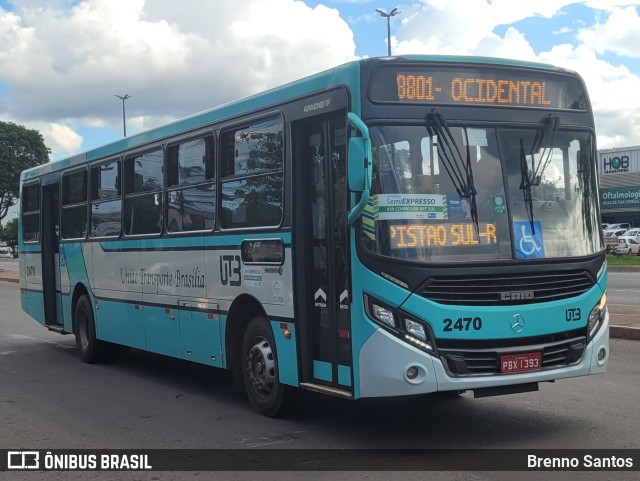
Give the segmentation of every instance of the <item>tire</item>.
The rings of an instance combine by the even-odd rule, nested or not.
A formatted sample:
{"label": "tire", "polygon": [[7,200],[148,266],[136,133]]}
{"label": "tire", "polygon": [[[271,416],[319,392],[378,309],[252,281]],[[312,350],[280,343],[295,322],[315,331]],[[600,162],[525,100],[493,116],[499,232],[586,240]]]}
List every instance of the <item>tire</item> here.
{"label": "tire", "polygon": [[80,354],[82,361],[86,363],[97,363],[101,360],[105,347],[104,343],[96,339],[96,335],[95,324],[92,306],[88,296],[84,293],[78,300],[75,307],[74,326],[74,333],[76,340],[76,345]]}
{"label": "tire", "polygon": [[278,377],[278,363],[275,340],[270,326],[264,317],[258,316],[252,319],[246,328],[243,338],[240,365],[244,387],[251,405],[256,412],[266,417],[283,417],[289,413],[292,406],[294,394],[291,387],[280,384]]}

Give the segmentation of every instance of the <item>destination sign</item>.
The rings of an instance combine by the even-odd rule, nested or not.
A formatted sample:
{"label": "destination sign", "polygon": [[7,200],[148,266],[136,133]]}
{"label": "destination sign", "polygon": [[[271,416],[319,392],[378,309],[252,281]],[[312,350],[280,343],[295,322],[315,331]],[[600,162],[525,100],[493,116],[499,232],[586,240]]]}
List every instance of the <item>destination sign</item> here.
{"label": "destination sign", "polygon": [[497,229],[495,224],[489,223],[480,223],[477,231],[475,225],[471,223],[459,223],[425,224],[412,223],[410,224],[393,224],[389,226],[391,249],[398,249],[441,247],[458,247],[482,245],[491,245],[497,243]]}
{"label": "destination sign", "polygon": [[407,103],[461,105],[478,105],[504,107],[530,107],[550,109],[564,109],[587,110],[587,97],[578,78],[565,75],[550,74],[544,75],[539,72],[519,69],[509,69],[471,68],[457,69],[439,66],[380,68],[374,72],[370,88],[370,96],[373,101]]}

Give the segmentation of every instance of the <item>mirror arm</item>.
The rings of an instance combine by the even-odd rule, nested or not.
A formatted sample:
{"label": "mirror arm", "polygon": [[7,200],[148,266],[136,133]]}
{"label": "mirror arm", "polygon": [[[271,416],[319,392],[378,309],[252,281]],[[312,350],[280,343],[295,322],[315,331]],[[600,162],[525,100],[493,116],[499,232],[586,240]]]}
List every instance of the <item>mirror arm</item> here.
{"label": "mirror arm", "polygon": [[372,147],[368,129],[365,123],[353,112],[348,112],[347,116],[350,124],[355,128],[361,132],[365,143],[365,155],[364,159],[365,179],[365,185],[360,200],[351,210],[348,215],[348,224],[354,224],[362,213],[369,200],[369,190],[371,185],[372,175]]}

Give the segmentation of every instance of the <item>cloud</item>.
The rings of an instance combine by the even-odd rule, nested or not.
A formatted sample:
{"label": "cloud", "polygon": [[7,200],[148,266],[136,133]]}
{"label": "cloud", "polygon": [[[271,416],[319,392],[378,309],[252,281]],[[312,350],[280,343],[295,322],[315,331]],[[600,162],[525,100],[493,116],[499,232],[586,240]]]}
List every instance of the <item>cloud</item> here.
{"label": "cloud", "polygon": [[[628,93],[640,91],[640,77],[627,68],[605,58],[605,54],[610,52],[629,57],[640,58],[640,18],[635,7],[640,1],[588,0],[581,2],[570,0],[523,2],[504,0],[424,0],[415,4],[398,27],[392,41],[393,51],[402,54],[412,53],[493,56],[548,63],[577,71],[584,77],[594,109],[599,149],[640,144],[640,97]],[[563,15],[563,8],[572,3],[583,3],[600,10],[605,20],[580,30],[575,43],[557,45],[546,51],[536,51],[526,35],[513,26],[508,26],[502,35],[496,33],[499,27],[533,17],[549,18]],[[569,26],[559,28],[564,32]]]}
{"label": "cloud", "polygon": [[26,127],[37,130],[42,134],[46,146],[50,148],[58,157],[71,154],[75,152],[81,147],[83,137],[70,127],[59,123],[51,122],[30,122]]}
{"label": "cloud", "polygon": [[591,27],[580,30],[578,34],[578,39],[600,54],[611,52],[622,56],[626,56],[634,58],[640,58],[640,19],[636,7],[631,6],[624,8],[614,8],[604,23],[597,23]]}
{"label": "cloud", "polygon": [[69,1],[21,0],[12,2],[15,8],[11,13],[0,9],[0,77],[6,86],[3,116],[14,118],[23,123],[34,121],[83,125],[96,125],[96,119],[104,119],[117,130],[121,121],[121,103],[113,95],[129,93],[132,97],[126,105],[132,128],[141,125],[148,127],[272,87],[355,58],[355,46],[352,31],[336,10],[320,5],[312,9],[299,0],[235,0],[231,2],[204,2],[197,0],[85,0],[68,7]]}

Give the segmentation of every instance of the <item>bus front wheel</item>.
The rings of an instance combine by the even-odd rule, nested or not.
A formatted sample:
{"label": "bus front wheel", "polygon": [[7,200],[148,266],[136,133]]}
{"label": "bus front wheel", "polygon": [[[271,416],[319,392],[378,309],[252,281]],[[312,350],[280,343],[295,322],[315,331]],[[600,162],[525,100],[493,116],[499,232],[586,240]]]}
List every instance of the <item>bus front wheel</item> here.
{"label": "bus front wheel", "polygon": [[103,345],[101,341],[97,340],[93,312],[91,302],[86,294],[80,296],[76,304],[75,311],[75,315],[74,332],[76,340],[76,344],[82,360],[86,363],[94,363],[99,362],[102,352]]}
{"label": "bus front wheel", "polygon": [[280,383],[278,377],[278,362],[275,342],[272,331],[265,317],[257,316],[252,319],[246,329],[243,337],[241,366],[244,386],[253,409],[260,414],[269,417],[281,417],[288,413],[292,395],[291,388]]}

